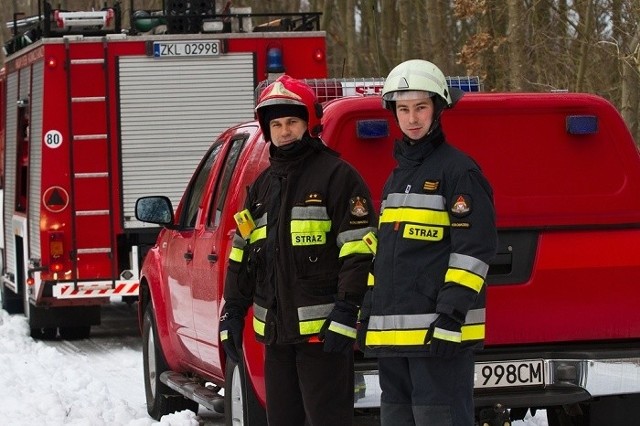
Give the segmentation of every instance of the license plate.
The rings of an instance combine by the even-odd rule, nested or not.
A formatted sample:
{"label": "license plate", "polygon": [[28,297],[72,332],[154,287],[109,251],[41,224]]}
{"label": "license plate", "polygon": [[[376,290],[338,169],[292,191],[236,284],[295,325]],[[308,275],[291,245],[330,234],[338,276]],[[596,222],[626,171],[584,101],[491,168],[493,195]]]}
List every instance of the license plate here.
{"label": "license plate", "polygon": [[477,362],[475,365],[475,383],[474,387],[477,389],[494,388],[515,387],[544,386],[545,382],[544,373],[544,366],[542,360],[524,360],[520,361],[488,362]]}
{"label": "license plate", "polygon": [[185,41],[163,42],[154,42],[153,47],[153,56],[158,58],[161,57],[192,57],[217,56],[221,54],[221,44],[220,40],[213,40],[211,41]]}

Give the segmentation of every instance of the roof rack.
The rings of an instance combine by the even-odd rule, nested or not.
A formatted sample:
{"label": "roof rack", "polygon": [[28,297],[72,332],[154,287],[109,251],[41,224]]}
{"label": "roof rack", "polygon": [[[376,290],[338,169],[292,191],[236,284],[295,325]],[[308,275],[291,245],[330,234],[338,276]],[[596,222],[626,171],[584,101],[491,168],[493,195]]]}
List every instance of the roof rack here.
{"label": "roof rack", "polygon": [[[348,96],[380,96],[384,84],[385,78],[339,78],[317,79],[303,79],[315,92],[319,103],[321,103]],[[455,87],[466,92],[480,92],[482,88],[479,76],[447,76],[446,80],[449,87]],[[256,101],[260,94],[268,85],[272,83],[276,79],[262,80],[255,89],[254,96]]]}

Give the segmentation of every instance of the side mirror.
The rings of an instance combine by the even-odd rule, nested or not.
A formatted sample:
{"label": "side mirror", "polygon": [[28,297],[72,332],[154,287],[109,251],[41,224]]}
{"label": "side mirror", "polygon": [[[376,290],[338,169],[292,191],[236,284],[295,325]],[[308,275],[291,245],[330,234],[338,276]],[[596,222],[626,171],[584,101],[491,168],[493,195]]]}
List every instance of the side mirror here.
{"label": "side mirror", "polygon": [[139,221],[168,226],[172,225],[174,221],[174,215],[171,202],[167,196],[147,196],[137,199],[135,207],[135,216]]}

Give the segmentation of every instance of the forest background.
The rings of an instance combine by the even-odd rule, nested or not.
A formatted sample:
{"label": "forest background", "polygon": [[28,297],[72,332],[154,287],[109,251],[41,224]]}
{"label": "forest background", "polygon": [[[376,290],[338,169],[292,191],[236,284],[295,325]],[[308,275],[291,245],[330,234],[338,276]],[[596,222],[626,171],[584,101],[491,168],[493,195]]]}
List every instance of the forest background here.
{"label": "forest background", "polygon": [[[606,98],[618,108],[636,141],[640,144],[640,0],[253,0],[231,2],[231,7],[251,7],[255,13],[322,11],[320,28],[327,33],[328,72],[330,77],[383,77],[397,64],[405,59],[422,58],[434,62],[448,75],[471,75],[480,77],[484,92],[538,92],[561,91],[593,93]],[[39,0],[0,0],[0,22],[11,22],[15,13],[23,13],[27,16],[37,15]],[[112,0],[49,0],[53,7],[71,10],[89,10],[112,4]],[[162,10],[162,0],[133,0],[133,10]],[[130,0],[122,0],[124,28],[128,27]],[[6,25],[2,25],[0,40],[3,44],[12,35]],[[227,2],[223,0],[216,0],[216,9],[221,10]]]}

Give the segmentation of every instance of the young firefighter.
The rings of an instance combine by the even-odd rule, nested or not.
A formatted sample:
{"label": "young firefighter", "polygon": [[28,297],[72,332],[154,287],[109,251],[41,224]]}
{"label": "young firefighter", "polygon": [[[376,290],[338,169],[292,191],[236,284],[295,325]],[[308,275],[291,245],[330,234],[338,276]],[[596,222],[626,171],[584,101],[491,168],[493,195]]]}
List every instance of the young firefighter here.
{"label": "young firefighter", "polygon": [[383,190],[374,269],[374,283],[366,295],[362,310],[358,341],[367,354],[378,356],[381,397],[381,425],[407,425],[470,426],[474,424],[473,390],[474,386],[473,348],[481,346],[484,336],[484,282],[491,260],[495,254],[497,242],[492,190],[476,163],[466,155],[447,143],[439,120],[443,109],[452,107],[462,94],[460,90],[448,88],[443,73],[432,63],[422,60],[410,60],[397,65],[386,79],[382,93],[384,107],[392,111],[404,135],[395,145],[394,154],[398,164],[389,177]]}
{"label": "young firefighter", "polygon": [[[318,136],[322,111],[311,88],[304,83],[284,75],[266,88],[259,97],[256,112],[266,141],[270,141],[270,165],[250,187],[247,200],[233,245],[224,293],[225,307],[220,326],[222,340],[228,357],[237,362],[242,354],[242,332],[248,307],[253,302],[253,325],[256,338],[265,345],[265,376],[268,424],[272,426],[309,425],[352,425],[354,389],[353,346],[355,342],[357,315],[366,287],[366,281],[372,257],[362,238],[375,228],[376,216],[372,210],[369,190],[357,172],[323,144]],[[245,228],[243,222],[254,223]]]}

